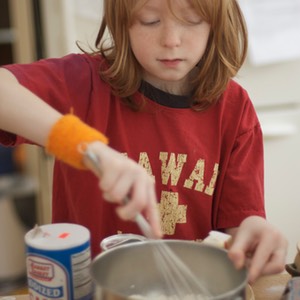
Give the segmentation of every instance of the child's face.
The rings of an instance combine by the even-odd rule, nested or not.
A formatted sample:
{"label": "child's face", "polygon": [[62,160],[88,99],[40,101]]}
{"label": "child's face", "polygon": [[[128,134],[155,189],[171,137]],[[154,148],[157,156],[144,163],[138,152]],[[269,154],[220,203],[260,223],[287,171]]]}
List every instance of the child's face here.
{"label": "child's face", "polygon": [[189,4],[189,0],[172,0],[172,9],[175,13],[176,17],[170,11],[166,0],[148,0],[144,6],[138,11],[130,28],[129,33],[132,50],[136,58],[144,70],[143,78],[157,87],[167,86],[169,85],[178,87],[178,91],[182,91],[183,86],[189,82],[191,72],[202,57],[205,51],[210,31],[210,25],[201,18],[193,9]]}

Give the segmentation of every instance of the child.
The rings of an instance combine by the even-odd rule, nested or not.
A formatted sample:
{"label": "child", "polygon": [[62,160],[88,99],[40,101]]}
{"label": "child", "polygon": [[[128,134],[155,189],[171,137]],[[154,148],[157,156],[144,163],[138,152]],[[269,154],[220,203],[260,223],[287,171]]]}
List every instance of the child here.
{"label": "child", "polygon": [[[54,173],[53,208],[53,222],[80,223],[91,230],[93,256],[99,252],[99,242],[105,237],[118,233],[140,233],[136,223],[127,221],[133,219],[137,212],[142,212],[148,219],[156,237],[178,239],[199,240],[205,238],[211,229],[224,231],[234,236],[229,255],[237,267],[249,263],[249,281],[254,281],[259,275],[277,272],[283,270],[287,245],[285,238],[265,220],[263,192],[263,145],[261,128],[252,104],[245,90],[232,80],[240,68],[246,56],[247,38],[244,20],[236,0],[152,0],[118,1],[104,0],[104,17],[96,42],[99,50],[92,54],[72,54],[60,59],[48,59],[25,65],[10,65],[1,70],[0,93],[0,142],[5,145],[15,145],[26,142],[32,142],[42,146],[57,158]],[[87,148],[97,156],[102,172],[98,190],[97,177],[86,169],[90,167],[82,154]],[[128,204],[121,204],[126,195],[131,196]],[[108,44],[106,30],[111,38]]]}

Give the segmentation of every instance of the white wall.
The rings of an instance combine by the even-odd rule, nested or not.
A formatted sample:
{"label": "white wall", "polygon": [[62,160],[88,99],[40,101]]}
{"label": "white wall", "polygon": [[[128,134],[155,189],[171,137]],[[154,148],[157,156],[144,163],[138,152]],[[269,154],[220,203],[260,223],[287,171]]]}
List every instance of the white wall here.
{"label": "white wall", "polygon": [[42,10],[46,47],[46,57],[58,57],[70,53],[76,53],[80,51],[76,45],[76,41],[79,41],[81,46],[83,46],[85,50],[90,46],[94,47],[94,42],[99,28],[102,14],[102,0],[50,0],[52,1],[42,0]]}
{"label": "white wall", "polygon": [[293,103],[297,102],[300,103],[300,59],[270,65],[256,66],[252,65],[248,60],[240,71],[237,79],[248,91],[254,103],[257,107],[267,105],[273,105],[274,103],[281,104]]}

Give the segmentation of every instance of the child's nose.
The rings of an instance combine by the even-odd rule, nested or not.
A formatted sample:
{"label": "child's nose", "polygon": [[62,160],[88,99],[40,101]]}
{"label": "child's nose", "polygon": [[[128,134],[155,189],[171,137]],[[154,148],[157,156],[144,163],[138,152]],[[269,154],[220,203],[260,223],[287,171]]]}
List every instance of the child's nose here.
{"label": "child's nose", "polygon": [[162,29],[161,38],[161,42],[164,47],[173,48],[173,47],[177,47],[180,45],[181,41],[181,39],[180,28],[174,24],[166,24]]}

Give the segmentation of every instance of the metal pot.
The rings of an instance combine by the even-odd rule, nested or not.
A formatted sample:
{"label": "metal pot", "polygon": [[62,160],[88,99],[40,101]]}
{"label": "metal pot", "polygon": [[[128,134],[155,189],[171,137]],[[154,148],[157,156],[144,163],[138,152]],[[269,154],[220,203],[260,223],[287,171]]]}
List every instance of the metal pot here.
{"label": "metal pot", "polygon": [[[122,300],[131,299],[130,296],[135,295],[140,295],[148,299],[155,299],[162,295],[166,295],[166,286],[155,260],[153,253],[156,241],[142,241],[119,246],[100,254],[93,260],[91,268],[91,275],[96,285],[96,299],[107,300]],[[164,242],[173,250],[195,275],[200,280],[205,284],[213,296],[209,299],[220,300],[237,300],[246,299],[246,295],[247,276],[246,269],[237,270],[229,259],[225,250],[208,245],[190,241],[174,240],[165,240]]]}

